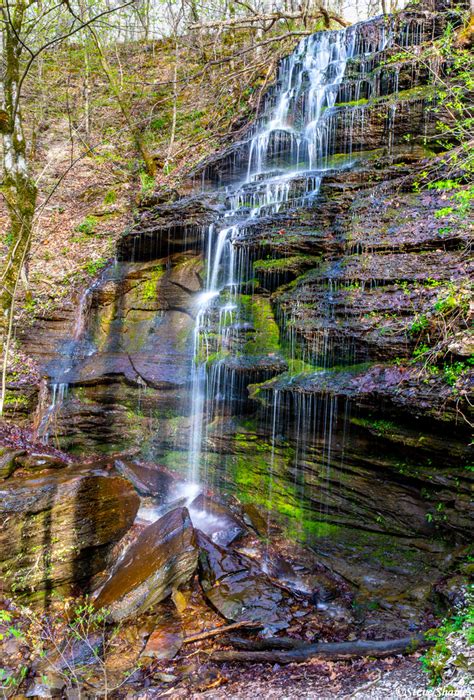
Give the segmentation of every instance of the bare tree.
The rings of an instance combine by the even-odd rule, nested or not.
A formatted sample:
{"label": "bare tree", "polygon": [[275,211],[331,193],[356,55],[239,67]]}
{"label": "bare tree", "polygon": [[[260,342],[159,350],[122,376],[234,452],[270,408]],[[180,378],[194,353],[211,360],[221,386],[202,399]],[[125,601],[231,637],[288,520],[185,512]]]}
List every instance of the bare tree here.
{"label": "bare tree", "polygon": [[37,187],[28,158],[28,148],[22,113],[22,101],[24,88],[33,66],[44,53],[111,14],[132,4],[133,0],[111,8],[106,6],[86,19],[81,19],[68,3],[56,3],[52,0],[42,3],[37,0],[0,0],[0,40],[1,44],[0,87],[0,127],[3,149],[3,177],[1,192],[6,203],[9,218],[8,253],[2,263],[0,274],[0,347],[3,362],[2,385],[0,397],[0,415],[3,411],[7,366],[14,311],[14,301],[20,280],[27,284],[27,273],[26,264],[30,248],[37,198]]}

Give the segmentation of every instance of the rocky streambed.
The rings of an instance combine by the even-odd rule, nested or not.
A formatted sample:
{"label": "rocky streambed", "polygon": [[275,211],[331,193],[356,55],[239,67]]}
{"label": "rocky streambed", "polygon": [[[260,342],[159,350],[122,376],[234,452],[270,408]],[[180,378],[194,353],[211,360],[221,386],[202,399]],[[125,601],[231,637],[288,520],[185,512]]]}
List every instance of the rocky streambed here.
{"label": "rocky streambed", "polygon": [[[288,664],[312,659],[353,659],[369,655],[382,658],[423,648],[425,640],[416,634],[433,619],[427,609],[416,623],[401,619],[388,603],[375,599],[362,601],[348,578],[335,572],[313,549],[294,545],[275,524],[268,530],[268,514],[253,505],[202,493],[183,506],[182,482],[154,465],[120,460],[93,465],[69,465],[47,453],[27,455],[4,451],[4,459],[8,453],[16,469],[5,482],[2,524],[2,549],[12,555],[1,563],[3,576],[2,663],[7,675],[26,669],[17,680],[24,685],[27,698],[59,696],[78,686],[92,697],[104,692],[104,682],[120,696],[151,684],[156,694],[172,688],[174,695],[223,686],[229,681],[221,666],[227,662]],[[348,683],[360,682],[378,666],[360,667],[360,677],[352,675]],[[345,678],[344,665],[337,665],[331,676]],[[324,674],[334,661],[320,661]],[[13,593],[17,603],[7,600]]]}

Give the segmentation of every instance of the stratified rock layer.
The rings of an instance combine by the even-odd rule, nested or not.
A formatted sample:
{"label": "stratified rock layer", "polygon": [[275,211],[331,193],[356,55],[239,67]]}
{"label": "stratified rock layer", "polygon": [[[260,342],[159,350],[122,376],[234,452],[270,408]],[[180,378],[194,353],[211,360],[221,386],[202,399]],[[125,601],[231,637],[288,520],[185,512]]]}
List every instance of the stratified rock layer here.
{"label": "stratified rock layer", "polygon": [[59,472],[47,472],[43,475],[8,479],[0,485],[0,570],[4,590],[37,598],[47,603],[55,591],[70,593],[83,585],[87,588],[91,577],[105,568],[110,547],[122,537],[132,524],[138,509],[139,499],[129,482],[117,474],[93,467],[68,467]]}

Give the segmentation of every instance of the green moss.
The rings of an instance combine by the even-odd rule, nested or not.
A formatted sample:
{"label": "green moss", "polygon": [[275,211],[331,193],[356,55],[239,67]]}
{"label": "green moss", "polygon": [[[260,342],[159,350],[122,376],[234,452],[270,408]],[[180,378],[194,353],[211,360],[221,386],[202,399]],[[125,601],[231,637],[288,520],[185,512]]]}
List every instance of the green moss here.
{"label": "green moss", "polygon": [[366,104],[370,101],[369,100],[365,98],[360,98],[362,99],[352,101],[336,103],[335,106],[338,107],[350,107],[361,106]]}
{"label": "green moss", "polygon": [[382,105],[387,103],[391,104],[406,101],[411,101],[421,99],[426,99],[430,100],[435,98],[437,90],[433,85],[419,85],[412,88],[394,93],[387,96],[376,97],[368,99],[364,98],[356,101],[342,102],[335,105],[336,107],[347,108],[363,106],[370,106]]}
{"label": "green moss", "polygon": [[350,419],[352,423],[359,426],[368,428],[368,429],[372,430],[378,434],[384,434],[395,433],[399,432],[400,428],[394,423],[390,421],[386,420],[374,420],[367,418],[358,418],[354,417]]}
{"label": "green moss", "polygon": [[76,226],[75,230],[80,233],[87,235],[91,235],[91,234],[95,233],[96,228],[98,223],[97,218],[91,215],[89,215],[84,218],[82,222]]}
{"label": "green moss", "polygon": [[248,341],[244,347],[244,353],[248,355],[255,355],[277,353],[280,351],[280,337],[279,328],[275,320],[269,298],[256,296],[255,298],[249,297],[246,303],[251,315],[252,320],[255,328],[255,335],[253,339]]}
{"label": "green moss", "polygon": [[15,393],[7,390],[5,394],[4,403],[5,408],[8,408],[14,410],[18,410],[25,409],[29,407],[30,403],[28,399],[25,395]]}
{"label": "green moss", "polygon": [[152,301],[156,299],[157,295],[157,287],[158,283],[166,272],[166,267],[163,265],[158,265],[147,273],[148,278],[141,286],[141,293],[143,301]]}
{"label": "green moss", "polygon": [[117,199],[117,194],[116,190],[112,189],[111,189],[106,192],[106,193],[103,201],[104,205],[110,205],[115,204],[115,203]]}
{"label": "green moss", "polygon": [[321,257],[308,255],[297,255],[284,258],[263,260],[259,260],[254,263],[254,271],[273,272],[279,272],[290,271],[297,272],[306,267],[315,266],[319,261]]}
{"label": "green moss", "polygon": [[99,271],[105,267],[107,263],[107,259],[102,257],[97,259],[89,262],[84,266],[85,271],[92,276],[96,275]]}

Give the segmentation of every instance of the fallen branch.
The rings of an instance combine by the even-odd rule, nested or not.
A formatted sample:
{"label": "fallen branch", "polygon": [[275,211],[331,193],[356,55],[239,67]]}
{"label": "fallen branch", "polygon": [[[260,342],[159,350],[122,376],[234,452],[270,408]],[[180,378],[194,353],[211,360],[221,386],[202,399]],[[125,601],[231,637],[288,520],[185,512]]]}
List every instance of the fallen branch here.
{"label": "fallen branch", "polygon": [[236,662],[273,663],[285,664],[302,662],[314,657],[320,657],[343,660],[367,656],[379,658],[400,654],[409,654],[417,649],[432,645],[421,635],[385,641],[360,640],[353,642],[327,643],[320,643],[305,645],[299,648],[287,651],[227,651],[210,653],[210,660],[217,662]]}
{"label": "fallen branch", "polygon": [[241,621],[239,622],[233,623],[189,636],[184,639],[182,643],[190,643],[200,641],[236,630],[245,628],[250,629],[262,629],[262,624],[258,622],[248,621]]}

